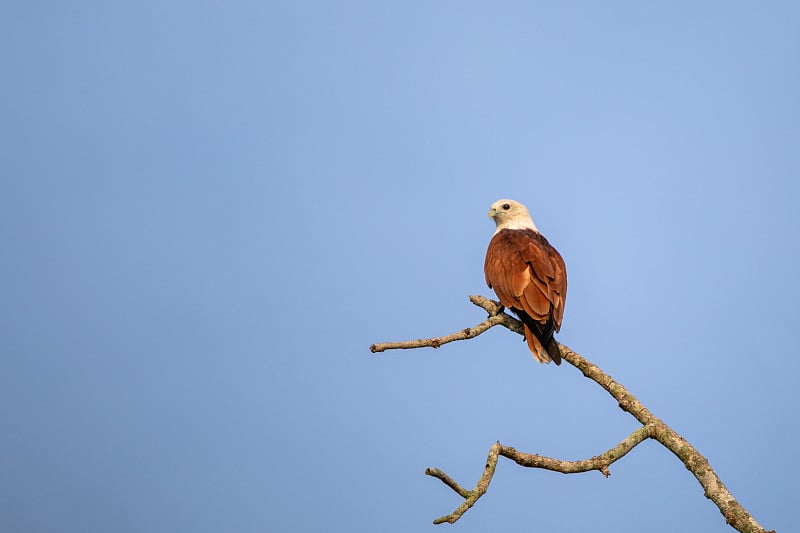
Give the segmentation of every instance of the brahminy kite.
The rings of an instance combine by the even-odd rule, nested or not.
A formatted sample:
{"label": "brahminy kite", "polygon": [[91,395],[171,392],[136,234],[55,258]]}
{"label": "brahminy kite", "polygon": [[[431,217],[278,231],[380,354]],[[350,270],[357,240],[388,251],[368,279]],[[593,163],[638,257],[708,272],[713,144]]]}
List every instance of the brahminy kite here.
{"label": "brahminy kite", "polygon": [[567,288],[567,280],[565,264],[560,254],[537,229],[526,206],[513,200],[503,199],[493,203],[488,215],[496,222],[496,230],[488,246],[484,268],[487,285],[494,290],[502,305],[514,312],[524,325],[524,333],[527,344],[534,357],[541,363],[548,363],[552,360],[560,366],[561,360],[558,344],[554,338],[554,333],[560,330],[564,310]]}

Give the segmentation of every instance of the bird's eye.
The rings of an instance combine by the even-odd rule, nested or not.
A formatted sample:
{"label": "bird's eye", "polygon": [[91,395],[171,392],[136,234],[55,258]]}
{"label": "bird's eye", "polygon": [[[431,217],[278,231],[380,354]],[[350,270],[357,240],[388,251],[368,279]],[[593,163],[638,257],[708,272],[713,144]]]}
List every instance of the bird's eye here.
{"label": "bird's eye", "polygon": [[507,202],[505,205],[504,203],[502,207],[503,209],[504,210],[509,210],[510,208],[510,206]]}

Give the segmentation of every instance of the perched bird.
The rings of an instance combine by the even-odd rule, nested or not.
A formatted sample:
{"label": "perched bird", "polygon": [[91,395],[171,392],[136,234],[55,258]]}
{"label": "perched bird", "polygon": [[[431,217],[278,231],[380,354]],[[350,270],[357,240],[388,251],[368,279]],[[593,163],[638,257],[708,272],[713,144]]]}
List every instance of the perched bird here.
{"label": "perched bird", "polygon": [[554,333],[560,330],[564,309],[567,290],[567,280],[565,264],[561,256],[537,229],[526,207],[521,203],[508,199],[502,199],[492,204],[489,214],[496,224],[496,230],[488,246],[484,268],[487,285],[497,294],[502,305],[514,312],[524,324],[524,334],[529,348],[535,358],[542,363],[554,362],[560,366],[561,359],[558,344],[554,338]]}

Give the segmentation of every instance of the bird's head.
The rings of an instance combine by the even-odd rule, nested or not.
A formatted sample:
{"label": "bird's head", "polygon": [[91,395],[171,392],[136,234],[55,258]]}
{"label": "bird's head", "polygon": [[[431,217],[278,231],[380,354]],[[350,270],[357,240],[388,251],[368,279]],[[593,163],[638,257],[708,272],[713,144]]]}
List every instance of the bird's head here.
{"label": "bird's head", "polygon": [[492,204],[488,214],[489,218],[493,219],[496,225],[496,233],[504,229],[531,229],[538,231],[532,219],[526,206],[516,201],[508,199],[501,199]]}

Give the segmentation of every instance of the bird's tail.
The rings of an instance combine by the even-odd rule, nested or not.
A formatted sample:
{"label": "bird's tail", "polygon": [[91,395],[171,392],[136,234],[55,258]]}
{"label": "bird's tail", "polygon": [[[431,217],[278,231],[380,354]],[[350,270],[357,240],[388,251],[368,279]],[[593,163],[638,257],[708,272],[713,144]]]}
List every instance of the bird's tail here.
{"label": "bird's tail", "polygon": [[535,359],[541,363],[550,363],[552,361],[557,365],[561,365],[561,358],[559,345],[553,336],[545,343],[543,344],[534,332],[525,324],[524,330],[526,342]]}

